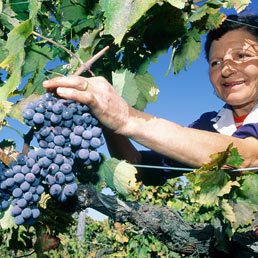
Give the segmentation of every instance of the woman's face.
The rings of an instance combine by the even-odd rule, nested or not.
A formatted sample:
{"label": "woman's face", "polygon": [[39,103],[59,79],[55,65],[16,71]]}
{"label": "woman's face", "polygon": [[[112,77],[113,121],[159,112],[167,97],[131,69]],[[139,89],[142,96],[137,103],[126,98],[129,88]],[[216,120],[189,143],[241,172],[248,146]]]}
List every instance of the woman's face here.
{"label": "woman's face", "polygon": [[227,103],[233,106],[234,109],[242,109],[249,113],[256,103],[258,103],[258,46],[257,39],[250,33],[242,29],[239,29],[225,33],[219,40],[214,40],[211,45],[209,56],[209,72],[210,80],[218,96]]}

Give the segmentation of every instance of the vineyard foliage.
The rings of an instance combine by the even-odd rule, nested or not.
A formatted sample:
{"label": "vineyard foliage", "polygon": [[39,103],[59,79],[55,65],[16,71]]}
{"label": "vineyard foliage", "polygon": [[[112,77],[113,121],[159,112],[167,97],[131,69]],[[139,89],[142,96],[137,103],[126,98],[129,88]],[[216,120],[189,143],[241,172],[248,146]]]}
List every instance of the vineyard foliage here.
{"label": "vineyard foliage", "polygon": [[[74,74],[85,64],[89,67],[83,71],[82,76],[103,76],[111,82],[122,97],[132,106],[143,111],[148,102],[156,102],[159,90],[152,76],[147,70],[152,62],[158,63],[158,57],[167,54],[169,49],[172,48],[171,62],[166,72],[170,77],[179,74],[181,70],[185,70],[198,58],[201,51],[201,36],[220,25],[227,18],[223,10],[233,9],[238,13],[245,9],[251,0],[209,0],[205,1],[185,0],[65,0],[43,1],[33,0],[28,1],[10,0],[0,2],[0,67],[2,75],[0,79],[0,130],[5,126],[9,126],[7,117],[23,123],[22,111],[26,104],[40,97],[45,91],[41,84],[44,80],[58,76]],[[96,171],[88,171],[88,177],[76,179],[82,183],[92,182],[99,190],[106,186],[111,187],[121,199],[142,201],[157,205],[168,205],[181,213],[184,219],[194,222],[209,222],[213,224],[217,233],[217,245],[220,250],[227,250],[224,239],[230,239],[234,233],[251,230],[258,204],[257,202],[258,176],[249,171],[238,177],[223,170],[224,166],[239,167],[243,160],[231,145],[225,152],[211,155],[212,161],[191,173],[187,174],[188,184],[184,184],[180,178],[173,179],[162,186],[142,188],[141,182],[136,182],[135,176],[137,172],[134,167],[125,162],[114,159],[105,160]],[[42,215],[38,224],[31,228],[15,226],[9,210],[0,214],[1,236],[7,237],[7,248],[14,250],[28,250],[36,243],[34,247],[39,257],[44,257],[43,253],[58,246],[60,240],[65,243],[67,235],[74,226],[74,219],[71,213],[58,208],[47,195],[43,195],[40,204]],[[88,241],[100,242],[129,257],[140,257],[154,253],[162,257],[177,257],[151,236],[131,233],[141,231],[131,225],[105,224],[90,223],[86,226]],[[1,145],[0,159],[8,166],[10,156],[4,155],[8,148],[15,148],[15,142],[3,141]],[[84,251],[93,257],[98,249],[86,244]],[[103,235],[97,241],[98,226],[112,240],[105,242]],[[92,58],[108,46],[108,50],[92,63]],[[114,233],[112,226],[124,233]],[[44,238],[46,233],[51,235],[52,239]],[[54,218],[62,218],[61,222]]]}

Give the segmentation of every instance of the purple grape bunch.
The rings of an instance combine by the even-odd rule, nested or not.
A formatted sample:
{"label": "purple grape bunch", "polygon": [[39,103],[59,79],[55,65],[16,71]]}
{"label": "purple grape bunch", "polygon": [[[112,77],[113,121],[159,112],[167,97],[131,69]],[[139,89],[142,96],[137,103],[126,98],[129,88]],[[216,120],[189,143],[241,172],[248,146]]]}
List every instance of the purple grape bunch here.
{"label": "purple grape bunch", "polygon": [[26,124],[34,129],[34,135],[38,141],[39,147],[37,150],[30,150],[27,155],[19,155],[16,162],[11,162],[8,168],[0,164],[0,211],[6,210],[11,202],[12,206],[11,213],[17,225],[27,224],[32,225],[40,215],[40,211],[37,205],[43,192],[48,192],[52,197],[61,202],[64,202],[75,194],[78,187],[75,181],[76,177],[75,166],[99,164],[101,161],[101,157],[97,149],[104,144],[104,139],[102,134],[102,130],[98,125],[98,121],[89,111],[87,106],[71,100],[67,100],[54,97],[51,93],[46,93],[39,99],[28,104],[24,109],[22,113]]}

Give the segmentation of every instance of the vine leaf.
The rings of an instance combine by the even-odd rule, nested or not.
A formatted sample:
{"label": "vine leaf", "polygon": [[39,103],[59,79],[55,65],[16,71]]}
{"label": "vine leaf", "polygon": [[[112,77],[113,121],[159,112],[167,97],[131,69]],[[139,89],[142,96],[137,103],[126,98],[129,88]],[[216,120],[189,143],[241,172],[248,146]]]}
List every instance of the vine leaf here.
{"label": "vine leaf", "polygon": [[233,7],[234,7],[237,12],[238,13],[239,13],[245,9],[251,2],[251,0],[230,0],[232,1],[225,2],[223,5],[224,8],[228,8],[229,9]]}
{"label": "vine leaf", "polygon": [[46,251],[57,248],[60,243],[60,239],[58,237],[52,236],[46,233],[45,233],[38,237],[38,238],[36,242],[34,247],[37,254],[41,254]]}
{"label": "vine leaf", "polygon": [[5,69],[9,71],[11,75],[7,82],[1,89],[0,100],[6,99],[10,93],[11,93],[17,88],[20,83],[21,79],[21,68],[24,62],[24,58],[25,54],[24,47],[25,40],[31,35],[33,27],[32,28],[32,23],[31,19],[25,21],[18,26],[13,29],[8,35],[8,39],[6,44],[6,48],[8,51],[8,56],[0,63],[0,68]]}
{"label": "vine leaf", "polygon": [[15,217],[11,216],[11,213],[12,205],[10,205],[8,209],[5,211],[0,213],[0,225],[2,229],[6,229],[11,228],[15,226],[14,218]]}
{"label": "vine leaf", "polygon": [[137,87],[136,81],[134,79],[135,75],[129,71],[127,70],[122,70],[124,71],[120,71],[112,72],[112,77],[113,85],[116,90],[125,100],[129,105],[133,106],[136,104],[138,95],[139,95],[139,91]]}
{"label": "vine leaf", "polygon": [[105,34],[111,34],[114,38],[116,44],[120,44],[124,36],[129,29],[153,6],[160,1],[154,0],[145,1],[139,0],[132,1],[130,0],[100,0],[100,4],[103,10],[104,10],[104,14],[106,18],[105,23]]}
{"label": "vine leaf", "polygon": [[105,162],[106,166],[105,173],[106,182],[109,187],[113,190],[123,195],[127,195],[131,193],[136,187],[136,178],[135,176],[137,172],[136,168],[133,166],[124,161],[121,161],[114,158],[111,159]]}
{"label": "vine leaf", "polygon": [[154,81],[154,79],[151,74],[147,73],[146,73],[142,75],[138,74],[135,77],[135,81],[139,92],[137,100],[136,105],[134,105],[135,108],[143,111],[146,106],[148,102],[156,102],[159,91],[157,84]]}
{"label": "vine leaf", "polygon": [[[14,104],[8,101],[3,100],[1,101],[0,99],[0,121],[3,121],[6,116],[10,111],[11,110],[11,106]],[[0,125],[0,129],[1,131],[1,127]]]}
{"label": "vine leaf", "polygon": [[188,30],[179,47],[176,49],[174,58],[173,59],[173,74],[177,74],[181,71],[179,70],[185,69],[186,71],[187,63],[187,59],[188,61],[189,66],[191,66],[192,62],[198,58],[201,51],[201,38],[199,33],[197,29],[193,27],[193,30]]}

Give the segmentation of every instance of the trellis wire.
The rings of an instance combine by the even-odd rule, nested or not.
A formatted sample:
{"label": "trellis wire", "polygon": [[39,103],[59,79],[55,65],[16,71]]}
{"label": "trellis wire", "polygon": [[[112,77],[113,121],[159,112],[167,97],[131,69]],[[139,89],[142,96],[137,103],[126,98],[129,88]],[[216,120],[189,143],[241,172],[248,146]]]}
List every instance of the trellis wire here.
{"label": "trellis wire", "polygon": [[[177,167],[173,167],[159,166],[147,165],[131,164],[135,167],[143,168],[158,169],[169,170],[182,171],[186,171],[191,172],[195,170],[194,168],[187,168]],[[224,169],[225,171],[230,172],[236,172],[249,171],[258,170],[258,167],[249,167],[251,168],[246,168],[230,169]]]}

